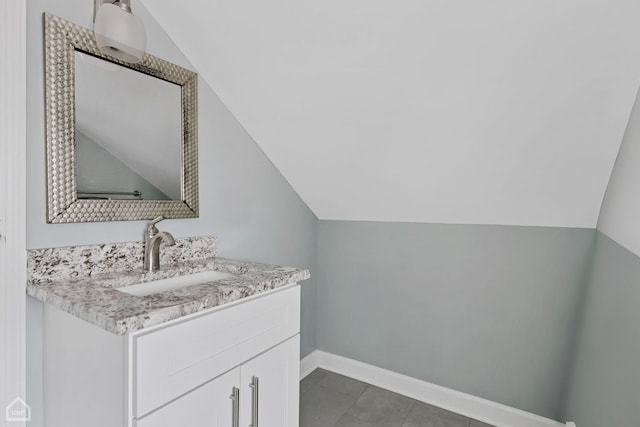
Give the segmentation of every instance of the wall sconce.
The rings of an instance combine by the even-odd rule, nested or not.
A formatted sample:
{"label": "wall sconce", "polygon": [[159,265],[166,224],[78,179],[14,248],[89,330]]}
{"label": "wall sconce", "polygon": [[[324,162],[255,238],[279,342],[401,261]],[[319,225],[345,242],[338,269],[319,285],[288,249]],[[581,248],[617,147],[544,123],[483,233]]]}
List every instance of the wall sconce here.
{"label": "wall sconce", "polygon": [[141,19],[132,14],[129,0],[94,0],[94,30],[98,47],[102,53],[129,63],[137,63],[141,61],[145,53],[146,47],[146,32]]}

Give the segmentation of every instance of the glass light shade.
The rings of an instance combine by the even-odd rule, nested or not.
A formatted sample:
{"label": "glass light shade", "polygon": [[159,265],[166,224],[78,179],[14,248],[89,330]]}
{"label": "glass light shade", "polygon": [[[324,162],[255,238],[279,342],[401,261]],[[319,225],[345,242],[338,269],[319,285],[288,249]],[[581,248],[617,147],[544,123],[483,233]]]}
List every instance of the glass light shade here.
{"label": "glass light shade", "polygon": [[144,55],[146,48],[146,34],[144,26],[141,19],[113,4],[105,3],[100,6],[96,14],[94,29],[98,48],[105,54],[130,63],[137,63],[141,61]]}

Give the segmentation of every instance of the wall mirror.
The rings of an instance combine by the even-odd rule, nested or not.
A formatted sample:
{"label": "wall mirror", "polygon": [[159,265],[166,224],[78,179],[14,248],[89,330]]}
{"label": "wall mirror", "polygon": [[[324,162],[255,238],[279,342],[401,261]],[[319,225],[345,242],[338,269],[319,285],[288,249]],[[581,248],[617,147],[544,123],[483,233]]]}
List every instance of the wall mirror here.
{"label": "wall mirror", "polygon": [[47,152],[47,222],[54,223],[152,219],[162,214],[165,218],[189,218],[198,216],[197,103],[197,73],[148,54],[137,64],[130,64],[100,53],[92,31],[58,17],[45,13],[46,134]]}

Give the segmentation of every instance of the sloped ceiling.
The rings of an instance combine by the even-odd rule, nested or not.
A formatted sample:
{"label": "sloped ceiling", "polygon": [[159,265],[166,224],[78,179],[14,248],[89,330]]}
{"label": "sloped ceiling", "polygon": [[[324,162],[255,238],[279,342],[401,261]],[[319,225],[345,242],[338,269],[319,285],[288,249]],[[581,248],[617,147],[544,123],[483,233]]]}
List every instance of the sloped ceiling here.
{"label": "sloped ceiling", "polygon": [[636,0],[403,0],[326,0],[322,1],[278,0],[193,0],[187,1],[143,0],[148,9],[320,219],[366,220],[594,227],[640,80],[640,3]]}

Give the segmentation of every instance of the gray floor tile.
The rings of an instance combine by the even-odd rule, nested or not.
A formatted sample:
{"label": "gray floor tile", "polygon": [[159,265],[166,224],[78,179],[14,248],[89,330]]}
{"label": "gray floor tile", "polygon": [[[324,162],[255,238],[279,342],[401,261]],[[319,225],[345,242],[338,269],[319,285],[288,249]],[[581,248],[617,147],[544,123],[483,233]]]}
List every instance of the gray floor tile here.
{"label": "gray floor tile", "polygon": [[317,384],[301,395],[300,402],[300,427],[332,427],[356,401],[355,397],[326,388]]}
{"label": "gray floor tile", "polygon": [[356,418],[349,414],[345,414],[333,427],[373,427],[377,425]]}
{"label": "gray floor tile", "polygon": [[341,375],[330,372],[326,376],[319,381],[318,384],[324,387],[338,391],[355,397],[359,397],[369,385],[360,381]]}
{"label": "gray floor tile", "polygon": [[417,402],[408,415],[402,427],[469,427],[470,423],[470,419],[461,415],[450,412],[437,407],[420,402]]}
{"label": "gray floor tile", "polygon": [[326,376],[330,373],[328,371],[319,368],[316,369],[300,381],[300,395],[307,391],[313,386],[315,385]]}
{"label": "gray floor tile", "polygon": [[414,404],[415,401],[407,397],[385,390],[370,385],[362,394],[351,408],[347,412],[350,416],[369,423],[374,426],[395,427],[401,427],[404,420]]}
{"label": "gray floor tile", "polygon": [[486,424],[409,398],[329,371],[317,369],[300,382],[300,427],[493,427]]}
{"label": "gray floor tile", "polygon": [[470,427],[494,427],[488,424],[484,423],[483,423],[479,421],[475,420],[472,419],[470,423]]}

